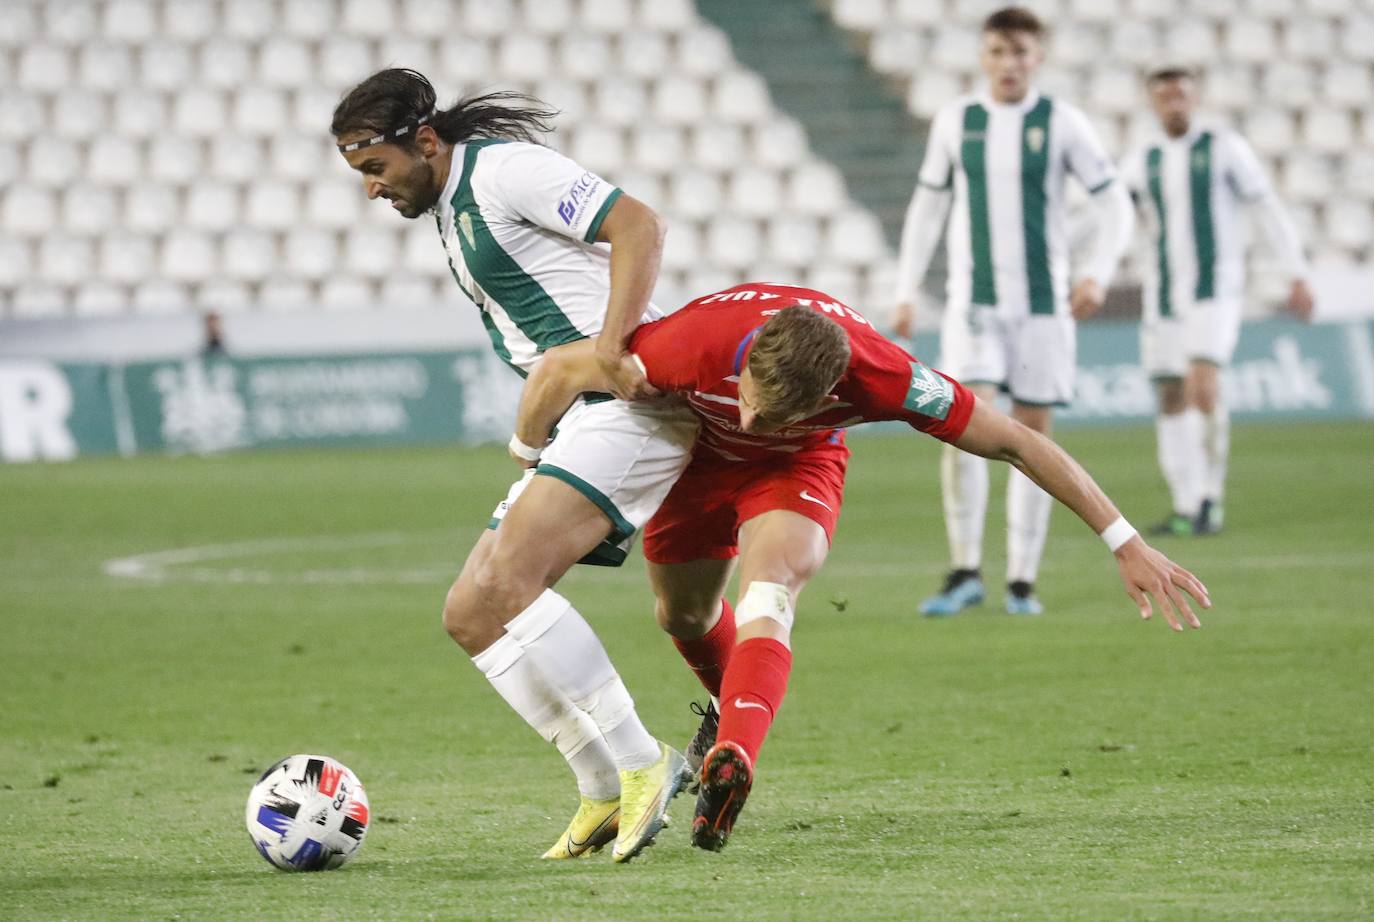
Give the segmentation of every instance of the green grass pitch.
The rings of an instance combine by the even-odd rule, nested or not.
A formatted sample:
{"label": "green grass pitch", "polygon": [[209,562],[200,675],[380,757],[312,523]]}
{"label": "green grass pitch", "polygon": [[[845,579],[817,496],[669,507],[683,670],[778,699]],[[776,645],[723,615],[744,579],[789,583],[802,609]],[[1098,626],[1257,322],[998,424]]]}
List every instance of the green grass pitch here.
{"label": "green grass pitch", "polygon": [[[1237,426],[1226,534],[1160,544],[1209,583],[1216,605],[1201,631],[1180,635],[1137,618],[1102,544],[1066,511],[1056,510],[1041,586],[1045,617],[1014,620],[1000,613],[1000,590],[982,610],[939,623],[914,616],[916,600],[936,585],[945,554],[933,442],[915,436],[856,438],[848,501],[832,558],[800,604],[791,691],[760,761],[757,787],[726,851],[715,856],[687,846],[691,799],[675,802],[672,825],[638,862],[614,867],[607,854],[569,864],[537,861],[575,807],[575,789],[559,757],[511,714],[439,628],[439,607],[449,579],[515,471],[499,449],[438,449],[100,461],[0,469],[0,919],[342,918],[631,919],[741,912],[745,918],[1368,919],[1374,907],[1374,425]],[[328,752],[352,766],[370,791],[374,821],[358,859],[342,871],[318,875],[280,874],[256,856],[243,829],[243,800],[260,769],[289,752]],[[578,570],[562,586],[602,635],[652,730],[681,746],[695,727],[686,705],[698,688],[651,620],[650,596],[638,561],[620,571]],[[1070,431],[1063,439],[1140,525],[1166,511],[1150,432]],[[1001,473],[995,473],[987,568],[995,585],[1003,562]]]}

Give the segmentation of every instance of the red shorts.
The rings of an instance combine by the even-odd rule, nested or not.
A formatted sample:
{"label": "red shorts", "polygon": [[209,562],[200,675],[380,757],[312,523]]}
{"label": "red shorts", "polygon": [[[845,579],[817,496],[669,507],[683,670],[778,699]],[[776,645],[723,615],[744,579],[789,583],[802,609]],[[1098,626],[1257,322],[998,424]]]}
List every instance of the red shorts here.
{"label": "red shorts", "polygon": [[792,455],[779,455],[777,460],[741,462],[723,460],[706,450],[699,450],[643,532],[644,554],[651,563],[670,564],[706,559],[729,559],[738,555],[738,529],[745,522],[767,511],[790,510],[809,517],[823,527],[828,540],[832,539],[841,508],[849,450],[842,444],[826,444]]}

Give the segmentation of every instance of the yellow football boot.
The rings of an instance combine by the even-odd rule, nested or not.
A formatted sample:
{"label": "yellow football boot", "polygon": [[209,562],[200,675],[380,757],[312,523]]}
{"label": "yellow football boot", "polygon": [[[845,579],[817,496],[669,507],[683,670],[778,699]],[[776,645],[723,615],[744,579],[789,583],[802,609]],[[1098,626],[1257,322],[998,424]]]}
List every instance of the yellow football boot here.
{"label": "yellow football boot", "polygon": [[684,756],[673,748],[660,742],[661,758],[646,768],[621,771],[620,825],[613,850],[613,857],[616,862],[628,862],[652,842],[665,823],[667,810],[671,800],[693,776]]}
{"label": "yellow football boot", "polygon": [[599,849],[616,838],[620,815],[620,799],[596,800],[582,796],[580,805],[568,827],[557,842],[542,855],[542,859],[564,859],[577,858]]}

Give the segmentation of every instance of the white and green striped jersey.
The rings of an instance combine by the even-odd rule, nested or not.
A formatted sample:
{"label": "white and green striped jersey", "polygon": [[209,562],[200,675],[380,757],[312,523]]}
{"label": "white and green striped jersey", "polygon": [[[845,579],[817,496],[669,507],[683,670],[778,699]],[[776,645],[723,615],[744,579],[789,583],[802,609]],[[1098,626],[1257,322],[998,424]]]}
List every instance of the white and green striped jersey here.
{"label": "white and green striped jersey", "polygon": [[[455,146],[447,183],[433,212],[455,280],[478,308],[497,354],[524,376],[546,349],[599,334],[604,321],[610,291],[609,250],[594,243],[598,230],[621,190],[555,151],[535,144],[490,140],[475,140]],[[651,305],[645,321],[662,315]]]}
{"label": "white and green striped jersey", "polygon": [[[1272,195],[1268,178],[1249,144],[1233,130],[1197,125],[1178,138],[1162,137],[1128,156],[1122,163],[1122,176],[1145,219],[1149,249],[1145,262],[1145,318],[1172,316],[1192,304],[1215,299],[1239,301],[1243,296],[1246,235],[1240,212],[1244,205],[1268,199]],[[1290,229],[1283,230],[1293,243],[1280,242],[1281,249],[1297,248],[1297,263],[1302,263],[1301,249]],[[1282,253],[1286,262],[1294,259],[1290,253]]]}
{"label": "white and green striped jersey", "polygon": [[1093,194],[1112,183],[1115,170],[1086,117],[1075,107],[1032,91],[1018,104],[997,104],[986,92],[956,100],[941,109],[935,116],[919,178],[920,184],[938,190],[954,189],[954,202],[946,237],[948,264],[947,302],[951,309],[966,309],[972,304],[998,307],[1014,313],[1051,314],[1068,311],[1069,247],[1065,201],[1066,174],[1071,173]]}

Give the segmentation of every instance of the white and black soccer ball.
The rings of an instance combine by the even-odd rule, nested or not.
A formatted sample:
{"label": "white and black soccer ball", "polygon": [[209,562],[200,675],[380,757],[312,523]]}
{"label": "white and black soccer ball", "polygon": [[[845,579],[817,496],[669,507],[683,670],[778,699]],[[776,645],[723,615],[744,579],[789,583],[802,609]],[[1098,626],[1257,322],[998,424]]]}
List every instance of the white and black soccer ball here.
{"label": "white and black soccer ball", "polygon": [[265,771],[250,793],[246,813],[247,828],[256,848],[266,860],[278,868],[291,871],[315,871],[339,868],[359,851],[369,823],[369,806],[365,790],[355,774],[340,762],[327,756],[300,754],[284,758]]}

